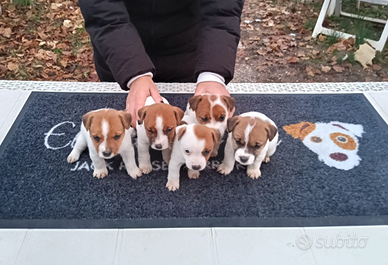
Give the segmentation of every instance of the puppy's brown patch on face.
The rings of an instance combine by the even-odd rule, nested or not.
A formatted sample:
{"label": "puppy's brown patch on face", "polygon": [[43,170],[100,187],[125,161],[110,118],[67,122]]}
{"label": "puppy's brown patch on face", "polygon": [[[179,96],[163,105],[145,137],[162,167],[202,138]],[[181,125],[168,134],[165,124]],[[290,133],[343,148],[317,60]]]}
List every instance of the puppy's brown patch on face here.
{"label": "puppy's brown patch on face", "polygon": [[205,140],[205,146],[202,152],[202,155],[208,160],[213,150],[214,146],[217,146],[220,140],[221,136],[221,135],[219,131],[215,129],[209,128],[207,126],[201,125],[195,125],[194,128],[194,132],[198,139],[199,139]]}
{"label": "puppy's brown patch on face", "polygon": [[184,113],[180,108],[172,106],[168,104],[160,103],[156,103],[149,106],[144,107],[139,110],[139,114],[140,120],[144,124],[146,131],[147,136],[151,144],[154,142],[157,136],[157,130],[156,125],[157,117],[161,117],[163,121],[163,133],[168,137],[170,145],[174,141],[175,135],[175,129],[180,123],[184,115]]}
{"label": "puppy's brown patch on face", "polygon": [[213,106],[212,111],[212,115],[214,119],[218,122],[222,122],[228,117],[226,117],[227,115],[225,109],[221,106],[217,104],[218,105]]}
{"label": "puppy's brown patch on face", "polygon": [[337,145],[341,148],[347,150],[354,150],[357,148],[357,144],[353,138],[345,134],[339,133],[331,133],[330,136],[331,140]]}
{"label": "puppy's brown patch on face", "polygon": [[[88,116],[87,120],[84,120],[84,124],[89,122],[89,134],[98,153],[100,144],[106,140],[106,149],[108,151],[113,153],[111,154],[117,155],[122,142],[125,135],[125,130],[129,128],[131,121],[131,115],[123,111],[119,111],[111,109],[105,109],[107,110],[102,110],[91,112],[87,114]],[[109,125],[109,129],[106,135],[106,139],[103,133],[103,120]]]}
{"label": "puppy's brown patch on face", "polygon": [[315,130],[316,126],[314,123],[308,122],[299,122],[301,123],[283,126],[283,129],[289,134],[296,139],[299,138],[303,141],[308,134]]}
{"label": "puppy's brown patch on face", "polygon": [[195,97],[199,97],[196,104],[194,108],[193,109],[193,105],[192,108],[196,113],[196,117],[199,124],[203,124],[204,125],[211,122],[211,115],[210,117],[211,111],[211,104],[209,100],[209,96],[208,95],[204,95],[202,96],[197,96]]}
{"label": "puppy's brown patch on face", "polygon": [[[255,157],[259,155],[266,144],[268,140],[272,140],[277,132],[276,127],[269,123],[257,118],[245,117],[240,116],[234,121],[232,120],[234,126],[232,130],[233,147],[235,151],[240,148],[247,148],[247,152],[255,156]],[[246,131],[248,126],[252,127],[249,133],[248,139],[246,139]]]}

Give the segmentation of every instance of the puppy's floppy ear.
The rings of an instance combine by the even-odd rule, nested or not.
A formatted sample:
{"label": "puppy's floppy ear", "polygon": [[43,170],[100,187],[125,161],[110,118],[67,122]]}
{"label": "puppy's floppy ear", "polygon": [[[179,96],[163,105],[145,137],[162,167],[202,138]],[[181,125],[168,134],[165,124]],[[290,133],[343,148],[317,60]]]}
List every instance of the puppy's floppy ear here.
{"label": "puppy's floppy ear", "polygon": [[143,123],[144,120],[147,112],[148,106],[146,106],[142,107],[142,108],[138,110],[138,115],[141,123]]}
{"label": "puppy's floppy ear", "polygon": [[179,142],[185,133],[186,131],[186,126],[182,126],[182,127],[178,129],[178,135],[177,133],[178,139]]}
{"label": "puppy's floppy ear", "polygon": [[177,107],[173,107],[176,120],[177,126],[181,124],[180,123],[184,115],[183,109],[182,111],[181,109]]}
{"label": "puppy's floppy ear", "polygon": [[301,123],[288,125],[283,126],[283,129],[290,135],[294,138],[296,139],[299,138],[303,141],[305,137],[313,131],[315,130],[316,126],[314,123],[308,122],[299,122]]}
{"label": "puppy's floppy ear", "polygon": [[277,132],[277,128],[270,123],[269,122],[265,122],[267,123],[265,129],[267,132],[267,134],[269,141],[272,141],[274,137],[275,137]]}
{"label": "puppy's floppy ear", "polygon": [[229,133],[233,131],[235,127],[239,124],[240,120],[240,116],[236,116],[229,118],[227,121],[227,130]]}
{"label": "puppy's floppy ear", "polygon": [[196,110],[199,103],[202,99],[203,98],[202,95],[196,95],[198,96],[194,96],[190,98],[188,102],[189,102],[189,105],[191,109],[195,111]]}
{"label": "puppy's floppy ear", "polygon": [[120,111],[119,113],[119,117],[124,128],[127,130],[129,129],[132,121],[132,117],[131,114],[124,111]]}
{"label": "puppy's floppy ear", "polygon": [[89,131],[94,116],[94,112],[91,112],[84,114],[82,118],[82,121],[87,131]]}
{"label": "puppy's floppy ear", "polygon": [[229,111],[232,111],[235,106],[235,99],[231,97],[227,96],[223,96],[225,95],[221,96],[221,101],[222,99],[223,103],[224,101]]}
{"label": "puppy's floppy ear", "polygon": [[211,132],[212,136],[214,145],[218,145],[219,141],[220,143],[221,138],[221,134],[217,129],[213,129],[212,127]]}

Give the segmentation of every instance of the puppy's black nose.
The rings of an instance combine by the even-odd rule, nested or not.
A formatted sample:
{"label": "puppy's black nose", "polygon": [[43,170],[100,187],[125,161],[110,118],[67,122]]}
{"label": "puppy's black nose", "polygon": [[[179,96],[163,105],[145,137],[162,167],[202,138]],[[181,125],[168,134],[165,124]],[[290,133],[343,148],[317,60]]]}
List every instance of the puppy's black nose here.
{"label": "puppy's black nose", "polygon": [[111,152],[102,152],[102,153],[105,157],[109,157],[111,154]]}
{"label": "puppy's black nose", "polygon": [[162,149],[162,145],[160,144],[156,144],[155,147],[157,149]]}
{"label": "puppy's black nose", "polygon": [[195,170],[200,170],[201,166],[199,165],[192,165],[192,169]]}
{"label": "puppy's black nose", "polygon": [[245,156],[241,156],[239,157],[241,162],[244,163],[248,161],[249,157]]}

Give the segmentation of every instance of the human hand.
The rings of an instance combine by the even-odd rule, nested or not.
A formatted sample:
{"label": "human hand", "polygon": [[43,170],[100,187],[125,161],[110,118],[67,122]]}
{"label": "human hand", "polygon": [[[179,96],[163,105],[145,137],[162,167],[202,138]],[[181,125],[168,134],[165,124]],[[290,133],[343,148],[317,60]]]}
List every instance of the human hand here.
{"label": "human hand", "polygon": [[[206,81],[208,82],[202,82],[198,84],[195,92],[194,96],[199,95],[201,95],[205,93],[211,94],[224,95],[230,97],[230,94],[224,85],[220,84],[221,83],[210,81]],[[233,110],[229,112],[229,118],[232,117],[235,111],[235,108],[233,108]]]}
{"label": "human hand", "polygon": [[136,128],[137,121],[139,120],[138,111],[140,108],[144,107],[147,97],[151,96],[155,102],[162,102],[162,98],[159,93],[158,89],[150,76],[142,76],[131,83],[130,90],[127,97],[126,104],[126,111],[132,115],[132,120],[131,127]]}

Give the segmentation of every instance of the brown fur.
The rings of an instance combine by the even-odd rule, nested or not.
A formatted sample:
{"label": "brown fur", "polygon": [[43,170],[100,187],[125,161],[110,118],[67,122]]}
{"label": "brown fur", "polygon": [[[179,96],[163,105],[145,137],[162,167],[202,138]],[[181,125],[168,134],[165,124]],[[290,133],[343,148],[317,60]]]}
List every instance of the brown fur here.
{"label": "brown fur", "polygon": [[[228,131],[232,133],[233,142],[233,146],[234,150],[245,146],[245,131],[248,124],[252,126],[254,125],[249,135],[248,144],[247,143],[248,152],[256,156],[258,156],[267,142],[267,140],[271,141],[275,136],[277,132],[277,128],[267,121],[262,121],[261,119],[248,117],[235,116],[228,120]],[[240,140],[240,144],[237,143],[237,140]],[[260,146],[260,148],[256,148],[256,145]]]}
{"label": "brown fur", "polygon": [[178,141],[180,141],[183,136],[184,135],[186,131],[186,127],[183,127],[179,129],[178,132]]}
{"label": "brown fur", "polygon": [[[180,123],[184,115],[184,113],[180,108],[172,106],[168,104],[160,103],[155,103],[155,104],[141,108],[138,112],[139,117],[142,124],[144,121],[147,136],[149,139],[150,143],[154,142],[155,138],[157,137],[156,122],[156,117],[162,117],[163,121],[163,132],[168,136],[170,144],[172,144],[175,138],[175,129]],[[166,131],[168,128],[172,130],[167,133]]]}
{"label": "brown fur", "polygon": [[[217,100],[218,96],[216,95],[198,95],[189,99],[189,104],[190,108],[196,112],[196,117],[199,124],[205,124],[209,123],[212,117],[210,116],[211,110],[211,101],[213,102]],[[227,114],[224,108],[217,104],[217,105],[213,106],[212,111],[213,118],[217,121],[220,121],[220,117],[223,116],[227,120]],[[221,101],[224,102],[228,110],[232,111],[235,105],[235,101],[233,98],[225,96],[220,96]],[[202,120],[205,118],[207,121]]]}
{"label": "brown fur", "polygon": [[[106,149],[111,152],[115,155],[117,155],[122,142],[125,135],[125,130],[130,128],[131,119],[131,114],[127,113],[123,111],[119,111],[112,109],[104,109],[102,110],[89,112],[83,116],[83,122],[85,127],[89,133],[97,152],[99,151],[99,145],[105,140],[102,131],[102,121],[105,120],[109,125],[109,130],[107,135],[106,144]],[[120,138],[117,140],[114,139],[116,135],[120,135]],[[101,140],[97,141],[93,138],[98,136]]]}
{"label": "brown fur", "polygon": [[[215,129],[202,125],[195,125],[194,128],[194,132],[198,139],[204,139],[205,141],[205,146],[203,152],[204,157],[208,160],[214,148],[219,145],[219,142],[221,138],[221,135],[219,131]],[[205,155],[204,153],[206,150],[210,151],[209,154]]]}

